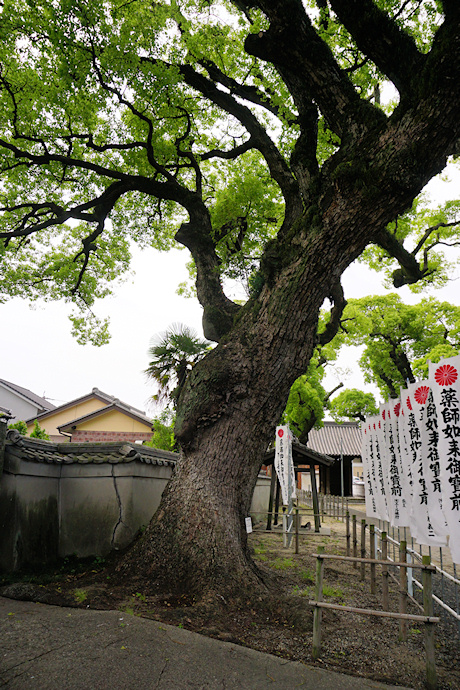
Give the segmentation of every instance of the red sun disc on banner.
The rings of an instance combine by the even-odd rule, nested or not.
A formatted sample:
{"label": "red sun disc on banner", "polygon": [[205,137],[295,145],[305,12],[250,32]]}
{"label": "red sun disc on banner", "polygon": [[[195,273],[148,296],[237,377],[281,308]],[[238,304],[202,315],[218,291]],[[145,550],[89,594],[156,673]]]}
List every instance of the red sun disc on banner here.
{"label": "red sun disc on banner", "polygon": [[283,429],[279,429],[278,431],[278,435],[281,439],[282,438],[284,434],[284,430]]}
{"label": "red sun disc on banner", "polygon": [[426,403],[430,389],[426,386],[421,386],[415,390],[414,397],[415,399],[419,404],[423,405]]}
{"label": "red sun disc on banner", "polygon": [[452,384],[456,381],[458,377],[458,373],[455,367],[451,365],[441,365],[436,371],[434,376],[437,383],[441,386],[448,386]]}
{"label": "red sun disc on banner", "polygon": [[399,417],[400,413],[400,403],[397,403],[394,407],[394,412],[397,417]]}
{"label": "red sun disc on banner", "polygon": [[406,401],[406,405],[409,410],[412,410],[412,405],[410,399],[410,397],[407,397]]}

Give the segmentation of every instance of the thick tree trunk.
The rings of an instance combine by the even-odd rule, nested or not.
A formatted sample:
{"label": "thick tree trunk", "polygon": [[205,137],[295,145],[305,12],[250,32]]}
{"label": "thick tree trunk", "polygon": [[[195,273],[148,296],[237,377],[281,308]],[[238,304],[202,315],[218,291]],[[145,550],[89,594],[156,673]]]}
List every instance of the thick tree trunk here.
{"label": "thick tree trunk", "polygon": [[222,594],[261,583],[260,574],[249,556],[244,526],[263,453],[272,440],[293,381],[305,371],[316,343],[317,313],[347,266],[360,254],[368,242],[397,215],[405,211],[430,178],[445,166],[446,155],[460,135],[456,110],[457,94],[447,94],[447,86],[459,90],[453,81],[444,82],[438,93],[391,117],[388,123],[366,133],[348,152],[346,147],[328,162],[319,179],[314,199],[301,220],[283,230],[264,256],[261,272],[264,283],[260,293],[241,309],[230,332],[209,355],[192,370],[179,399],[176,433],[183,450],[177,470],[147,531],[119,568],[131,577],[151,578],[155,582],[165,581],[170,587],[196,592],[210,589]]}

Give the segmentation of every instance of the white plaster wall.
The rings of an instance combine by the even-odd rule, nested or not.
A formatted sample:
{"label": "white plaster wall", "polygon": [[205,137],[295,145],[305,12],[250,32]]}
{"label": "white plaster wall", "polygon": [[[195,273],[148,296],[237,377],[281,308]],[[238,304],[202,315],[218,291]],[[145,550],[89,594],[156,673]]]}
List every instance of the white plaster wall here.
{"label": "white plaster wall", "polygon": [[261,522],[266,521],[269,502],[271,478],[263,475],[259,475],[254,492],[251,505],[251,515],[254,522]]}
{"label": "white plaster wall", "polygon": [[[32,564],[70,555],[81,557],[94,556],[106,556],[110,551],[125,548],[132,541],[139,529],[148,524],[160,502],[162,494],[172,474],[172,467],[168,465],[154,465],[136,461],[116,464],[104,463],[49,464],[22,460],[9,456],[5,460],[4,472],[0,480],[0,569],[15,570],[27,562]],[[251,511],[254,521],[264,520],[268,509],[271,478],[259,475],[252,502]]]}
{"label": "white plaster wall", "polygon": [[16,421],[23,420],[23,421],[37,415],[37,406],[30,402],[21,398],[0,384],[0,406],[11,410],[14,416],[14,417],[9,423]]}

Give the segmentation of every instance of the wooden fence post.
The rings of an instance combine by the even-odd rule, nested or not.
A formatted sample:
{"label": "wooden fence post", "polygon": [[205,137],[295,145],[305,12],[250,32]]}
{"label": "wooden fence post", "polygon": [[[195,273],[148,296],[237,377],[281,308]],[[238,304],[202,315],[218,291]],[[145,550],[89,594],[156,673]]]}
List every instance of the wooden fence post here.
{"label": "wooden fence post", "polygon": [[[353,514],[352,519],[352,523],[353,545],[353,557],[357,559],[357,519],[356,514]],[[353,566],[356,570],[357,568],[357,561],[353,562]]]}
{"label": "wooden fence post", "polygon": [[[426,670],[427,676],[427,686],[428,690],[436,690],[438,686],[435,662],[435,624],[428,621],[425,625]],[[423,599],[424,614],[428,617],[433,617],[432,583],[432,570],[422,569]],[[426,555],[422,557],[422,564],[426,566],[430,565],[430,556]]]}
{"label": "wooden fence post", "polygon": [[346,512],[346,550],[347,556],[350,556],[350,514],[348,509]]}
{"label": "wooden fence post", "polygon": [[[388,589],[389,573],[387,565],[382,565],[382,607],[384,611],[389,611],[389,587]],[[387,534],[384,530],[381,534],[381,556],[383,561],[386,561],[388,558],[388,545]]]}
{"label": "wooden fence post", "polygon": [[299,510],[297,507],[295,510],[295,554],[299,554]]}
{"label": "wooden fence post", "polygon": [[[400,567],[400,582],[399,605],[399,612],[406,615],[407,609],[407,569],[404,567]],[[399,641],[407,641],[407,621],[404,619],[400,619],[399,624]],[[399,556],[400,562],[404,563],[407,562],[407,542],[401,539],[399,551]]]}
{"label": "wooden fence post", "polygon": [[[376,556],[375,549],[375,526],[372,524],[369,525],[370,539],[370,558],[374,560]],[[371,594],[376,594],[376,565],[371,563],[370,568],[370,588]]]}
{"label": "wooden fence post", "polygon": [[[313,659],[316,660],[319,658],[321,651],[321,633],[322,611],[321,607],[317,606],[314,608],[313,627]],[[324,546],[319,546],[316,564],[315,595],[315,601],[320,602],[323,600],[323,582],[324,560],[321,555],[324,551]]]}
{"label": "wooden fence post", "polygon": [[[362,518],[361,523],[361,558],[365,560],[366,550],[366,544],[365,540],[366,538],[365,534],[366,526],[366,520]],[[365,563],[361,561],[361,574],[360,578],[363,582],[365,578]]]}

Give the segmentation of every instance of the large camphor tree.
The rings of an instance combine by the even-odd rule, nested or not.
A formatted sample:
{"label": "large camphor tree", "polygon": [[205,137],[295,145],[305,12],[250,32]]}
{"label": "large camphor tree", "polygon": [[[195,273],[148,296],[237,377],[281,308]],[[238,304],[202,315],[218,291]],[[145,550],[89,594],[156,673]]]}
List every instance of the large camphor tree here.
{"label": "large camphor tree", "polygon": [[[163,249],[177,242],[191,251],[197,296],[204,310],[204,336],[218,344],[189,374],[177,403],[176,435],[182,450],[177,470],[146,533],[119,566],[122,576],[157,579],[161,574],[169,586],[196,591],[237,591],[261,585],[261,576],[249,555],[244,524],[261,461],[285,406],[292,382],[306,371],[315,346],[332,338],[344,303],[340,274],[373,242],[399,261],[398,285],[429,279],[430,267],[421,244],[413,251],[390,226],[458,149],[460,133],[460,3],[456,0],[238,0],[131,0],[4,0],[0,9],[0,175],[2,292],[32,298],[61,296],[88,309],[128,265],[130,239]],[[251,296],[243,306],[228,299],[223,288],[225,276],[247,278]],[[105,325],[97,332],[94,317],[74,317],[74,328],[81,339],[85,323],[101,343],[105,337]],[[380,106],[379,89],[386,80],[397,89],[398,103],[387,109]],[[330,323],[317,335],[318,313],[326,298],[331,304]]]}

